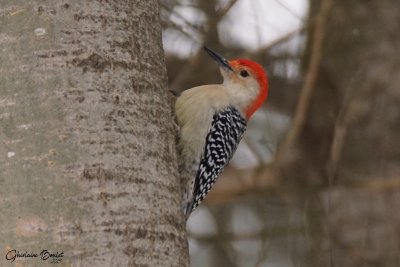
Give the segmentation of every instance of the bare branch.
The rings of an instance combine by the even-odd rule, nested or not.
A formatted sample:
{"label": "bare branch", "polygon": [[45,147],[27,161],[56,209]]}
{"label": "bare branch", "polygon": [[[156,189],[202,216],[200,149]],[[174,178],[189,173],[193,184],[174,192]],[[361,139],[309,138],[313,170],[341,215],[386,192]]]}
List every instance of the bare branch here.
{"label": "bare branch", "polygon": [[312,52],[309,67],[305,78],[305,82],[300,96],[299,103],[296,109],[292,127],[281,146],[278,149],[276,156],[277,161],[279,162],[284,154],[293,146],[302,130],[304,125],[312,93],[313,93],[322,54],[322,48],[325,31],[325,26],[329,13],[332,2],[332,0],[323,0],[321,6],[319,13],[316,18],[315,23],[315,28],[311,50]]}
{"label": "bare branch", "polygon": [[225,233],[217,235],[212,234],[207,235],[201,234],[202,235],[192,233],[188,233],[189,237],[201,242],[207,242],[236,241],[256,239],[257,240],[261,239],[265,240],[268,238],[287,236],[288,231],[289,229],[292,233],[296,233],[300,234],[304,232],[304,227],[300,226],[293,226],[289,227],[285,226],[277,226],[272,229],[264,230],[256,232],[242,233]]}

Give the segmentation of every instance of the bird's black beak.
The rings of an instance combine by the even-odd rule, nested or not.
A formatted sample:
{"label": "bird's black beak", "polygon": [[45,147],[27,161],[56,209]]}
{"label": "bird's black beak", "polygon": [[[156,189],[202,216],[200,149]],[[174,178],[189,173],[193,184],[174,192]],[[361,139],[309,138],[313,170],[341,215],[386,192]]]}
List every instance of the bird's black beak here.
{"label": "bird's black beak", "polygon": [[204,47],[205,51],[221,66],[230,70],[231,71],[233,71],[232,67],[229,64],[228,60],[227,60],[223,57],[209,48],[205,46]]}

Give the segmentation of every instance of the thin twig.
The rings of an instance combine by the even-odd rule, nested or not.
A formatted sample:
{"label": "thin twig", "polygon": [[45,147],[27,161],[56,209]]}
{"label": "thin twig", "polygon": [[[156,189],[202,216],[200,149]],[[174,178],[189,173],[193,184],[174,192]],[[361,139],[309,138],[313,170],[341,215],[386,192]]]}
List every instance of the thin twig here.
{"label": "thin twig", "polygon": [[219,20],[225,16],[231,9],[235,4],[236,4],[237,0],[231,0],[223,9],[219,11],[217,17],[218,15],[218,20]]}
{"label": "thin twig", "polygon": [[293,11],[293,10],[284,3],[281,2],[283,1],[277,0],[275,1],[288,12],[294,17],[303,22],[304,22],[304,19],[300,16],[294,12]]}
{"label": "thin twig", "polygon": [[[184,25],[181,25],[182,27],[185,26],[192,28],[196,30],[202,34],[205,34],[204,29],[199,25],[194,24],[178,12],[174,11],[171,7],[168,6],[163,3],[160,3],[160,6],[164,8],[166,10],[172,15],[174,15],[182,21]],[[177,24],[175,23],[174,23],[175,25]]]}

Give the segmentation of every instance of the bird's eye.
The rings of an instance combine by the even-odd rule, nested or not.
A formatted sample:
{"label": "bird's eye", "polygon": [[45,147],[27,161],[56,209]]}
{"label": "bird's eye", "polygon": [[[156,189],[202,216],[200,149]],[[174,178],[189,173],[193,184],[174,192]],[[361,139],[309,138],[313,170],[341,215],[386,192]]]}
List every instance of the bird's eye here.
{"label": "bird's eye", "polygon": [[241,76],[244,77],[248,77],[249,75],[248,71],[244,70],[243,69],[240,73]]}

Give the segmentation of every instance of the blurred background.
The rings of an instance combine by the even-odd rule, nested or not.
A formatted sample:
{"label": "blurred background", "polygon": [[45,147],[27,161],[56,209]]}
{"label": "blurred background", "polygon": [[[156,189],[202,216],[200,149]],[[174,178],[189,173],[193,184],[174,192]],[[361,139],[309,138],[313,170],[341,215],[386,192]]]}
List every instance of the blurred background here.
{"label": "blurred background", "polygon": [[201,48],[206,45],[230,59],[248,58],[263,64],[269,75],[269,97],[265,105],[254,116],[234,158],[224,172],[203,204],[193,213],[188,222],[188,231],[192,266],[254,266],[259,267],[346,266],[400,266],[400,5],[399,1],[358,0],[343,1],[323,0],[161,0],[161,15],[170,89],[179,92],[198,85],[222,82],[217,66]]}

